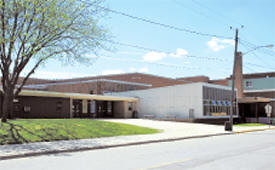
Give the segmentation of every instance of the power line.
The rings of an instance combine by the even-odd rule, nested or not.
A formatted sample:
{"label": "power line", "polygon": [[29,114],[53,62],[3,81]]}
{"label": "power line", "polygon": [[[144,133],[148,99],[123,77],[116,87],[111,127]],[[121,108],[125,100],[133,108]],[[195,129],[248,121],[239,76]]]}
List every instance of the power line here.
{"label": "power line", "polygon": [[[253,52],[252,50],[250,54],[255,55],[253,56],[257,58],[257,60],[258,60],[265,65],[271,68],[271,65],[269,63],[265,62],[266,61],[262,59],[264,58],[260,58],[255,52],[254,54],[254,50]],[[250,48],[246,45],[244,43],[240,42],[240,44],[246,48],[248,50],[250,50]]]}
{"label": "power line", "polygon": [[[225,15],[215,10],[214,10],[207,6],[196,0],[192,0],[193,3],[212,12],[213,14],[217,14],[216,15],[226,19],[229,21],[235,22],[236,23],[242,26],[243,28],[243,26],[240,22]],[[271,56],[275,56],[275,52],[268,51],[267,49],[261,49],[261,53],[262,52],[266,54]],[[258,46],[254,44],[247,41],[245,42],[255,47],[256,47]],[[242,41],[244,41],[243,39]]]}
{"label": "power line", "polygon": [[[257,64],[246,62],[246,64],[250,64],[249,65],[261,68],[270,69],[274,70],[275,68],[269,67],[268,68],[264,62],[265,65],[266,66],[264,66]],[[245,41],[239,41],[239,43],[246,47],[248,46],[243,42]],[[254,52],[254,55],[258,58],[259,58],[259,61],[260,59],[262,63],[264,61],[262,60],[257,56]],[[254,48],[258,46],[254,46],[254,45],[251,47],[249,48]],[[251,45],[253,44],[248,42],[246,43],[249,43]]]}
{"label": "power line", "polygon": [[198,11],[192,8],[188,7],[181,2],[180,2],[176,0],[171,0],[174,2],[184,8],[189,10],[202,16],[206,18],[209,18],[210,16],[200,11]]}
{"label": "power line", "polygon": [[239,25],[243,25],[241,23],[235,20],[234,20],[227,16],[215,10],[214,10],[207,6],[203,4],[202,3],[195,0],[192,0],[193,3],[199,6],[208,10],[214,14],[222,18],[224,18],[228,20],[232,21],[238,24]]}
{"label": "power line", "polygon": [[[111,40],[104,40],[110,43],[122,46],[125,46],[138,49],[145,51],[151,52],[153,51],[162,53],[163,52],[167,54],[170,54],[175,52],[168,51],[164,51],[160,50],[147,47],[125,43],[120,42]],[[226,61],[230,61],[227,59],[223,59],[216,57],[206,57],[191,55],[182,55],[185,57],[199,59],[204,60],[208,60],[219,61],[223,62]]]}
{"label": "power line", "polygon": [[184,8],[189,10],[206,18],[208,19],[211,18],[218,22],[218,23],[222,23],[229,28],[231,25],[230,25],[225,21],[221,19],[217,18],[214,17],[203,12],[199,10],[197,10],[193,8],[191,8],[185,5],[185,3],[184,5],[182,1],[179,2],[178,0],[171,0]]}
{"label": "power line", "polygon": [[255,70],[250,67],[246,65],[243,66],[243,67],[249,70],[250,70],[250,71],[255,73],[257,71]]}
{"label": "power line", "polygon": [[[152,65],[164,67],[167,67],[175,69],[179,69],[194,70],[199,70],[204,69],[206,70],[217,69],[213,67],[205,67],[193,66],[189,66],[183,65],[173,64],[158,62],[152,62],[143,60],[131,59],[115,58],[116,57],[107,56],[103,55],[105,56],[97,56],[98,59],[104,59],[117,61],[121,61],[132,62],[136,63],[136,62],[149,64]],[[223,71],[228,70],[228,68],[223,68]],[[185,64],[187,64],[186,61]]]}
{"label": "power line", "polygon": [[204,17],[208,19],[211,18],[217,21],[219,22],[217,23],[221,23],[221,22],[225,25],[229,27],[232,26],[228,24],[223,20],[216,18],[212,18],[214,17],[205,13],[200,10],[195,9],[187,6],[181,1],[180,2],[177,0],[171,0],[176,3],[182,7],[191,11]]}
{"label": "power line", "polygon": [[120,15],[136,20],[152,24],[156,25],[170,29],[172,29],[178,31],[186,32],[188,33],[202,36],[213,37],[221,38],[226,39],[233,39],[232,37],[228,37],[220,35],[205,33],[200,32],[185,28],[182,28],[174,26],[167,24],[162,23],[154,21],[140,17],[135,16],[128,14],[127,13],[115,10],[101,6],[97,5],[97,7],[102,8],[102,9],[110,12],[116,14]]}
{"label": "power line", "polygon": [[[242,37],[240,40],[239,38],[239,42],[244,44],[248,46],[253,49],[254,48],[260,47],[259,46],[252,43],[243,39]],[[257,51],[260,52],[267,54],[267,55],[275,57],[275,52],[269,51],[271,50],[267,50],[266,48],[261,48]]]}
{"label": "power line", "polygon": [[257,67],[267,69],[273,69],[271,70],[275,69],[275,68],[269,68],[265,66],[260,65],[248,62],[244,63],[246,64]]}

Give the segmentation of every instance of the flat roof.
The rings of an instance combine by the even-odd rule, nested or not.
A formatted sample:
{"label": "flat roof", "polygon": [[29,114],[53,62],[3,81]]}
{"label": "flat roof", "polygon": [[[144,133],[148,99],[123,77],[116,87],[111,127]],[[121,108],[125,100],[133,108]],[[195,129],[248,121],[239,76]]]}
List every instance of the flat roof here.
{"label": "flat roof", "polygon": [[23,90],[18,94],[21,96],[25,96],[44,97],[57,97],[61,98],[80,99],[94,100],[107,101],[125,101],[132,102],[136,102],[139,100],[136,98],[130,97],[114,96],[96,95],[87,94],[77,93],[72,93],[54,92],[45,91],[27,90]]}
{"label": "flat roof", "polygon": [[253,93],[266,92],[271,92],[275,91],[275,88],[271,89],[262,89],[248,90],[244,90],[244,93]]}
{"label": "flat roof", "polygon": [[23,88],[27,88],[40,89],[45,89],[49,86],[65,85],[72,84],[88,83],[97,82],[106,82],[122,84],[133,85],[139,86],[152,87],[152,85],[150,84],[142,83],[130,82],[117,80],[103,79],[95,79],[91,80],[87,80],[73,81],[60,82],[52,83],[33,84],[28,85],[24,85]]}

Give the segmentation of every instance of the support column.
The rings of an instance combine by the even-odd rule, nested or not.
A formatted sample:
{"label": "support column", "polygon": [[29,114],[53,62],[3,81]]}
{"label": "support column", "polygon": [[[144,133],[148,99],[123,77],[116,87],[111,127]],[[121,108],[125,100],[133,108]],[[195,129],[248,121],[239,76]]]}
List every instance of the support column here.
{"label": "support column", "polygon": [[255,123],[258,123],[258,103],[255,104],[256,110],[255,108],[256,113],[255,114],[256,120],[257,122]]}
{"label": "support column", "polygon": [[73,100],[74,99],[70,98],[70,118],[73,118]]}

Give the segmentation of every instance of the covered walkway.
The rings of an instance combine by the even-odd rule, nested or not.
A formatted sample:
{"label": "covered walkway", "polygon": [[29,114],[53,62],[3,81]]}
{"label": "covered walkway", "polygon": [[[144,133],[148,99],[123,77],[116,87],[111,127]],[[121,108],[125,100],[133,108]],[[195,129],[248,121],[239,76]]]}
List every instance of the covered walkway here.
{"label": "covered walkway", "polygon": [[271,101],[271,99],[270,98],[260,97],[246,97],[238,99],[239,107],[239,115],[243,122],[250,123],[269,123],[269,119],[266,114],[264,109],[265,105],[270,103]]}

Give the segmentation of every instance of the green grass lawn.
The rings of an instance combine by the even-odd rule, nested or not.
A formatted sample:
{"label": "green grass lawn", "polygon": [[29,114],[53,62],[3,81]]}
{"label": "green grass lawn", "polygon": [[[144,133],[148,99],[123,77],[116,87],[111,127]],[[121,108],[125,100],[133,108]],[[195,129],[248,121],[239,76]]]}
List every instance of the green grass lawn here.
{"label": "green grass lawn", "polygon": [[95,138],[101,137],[120,136],[125,135],[146,134],[150,134],[159,132],[159,130],[119,123],[115,123],[96,120],[90,119],[18,119],[16,120],[11,120],[7,123],[0,123],[0,145],[9,144],[19,144],[24,143],[45,141],[64,140],[76,139]]}
{"label": "green grass lawn", "polygon": [[258,126],[266,126],[266,124],[254,123],[244,123],[242,124],[238,124],[233,126],[247,127]]}

